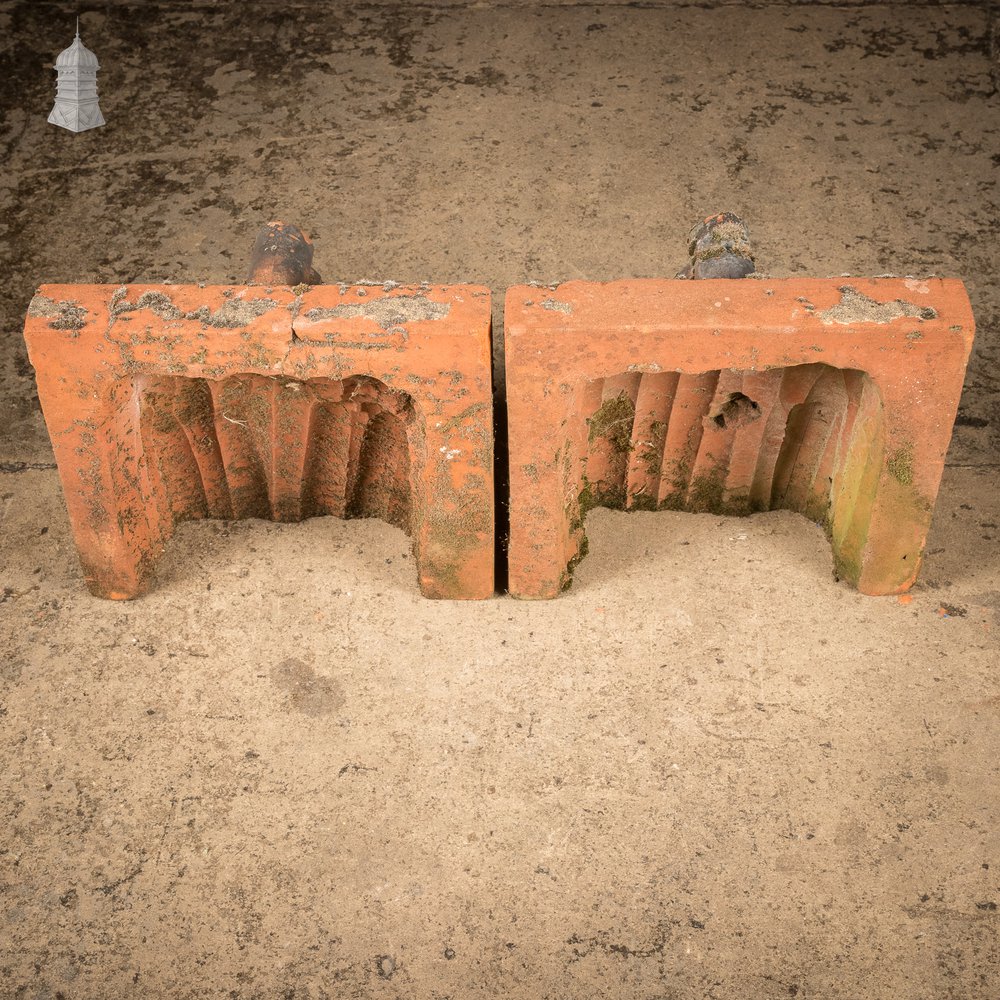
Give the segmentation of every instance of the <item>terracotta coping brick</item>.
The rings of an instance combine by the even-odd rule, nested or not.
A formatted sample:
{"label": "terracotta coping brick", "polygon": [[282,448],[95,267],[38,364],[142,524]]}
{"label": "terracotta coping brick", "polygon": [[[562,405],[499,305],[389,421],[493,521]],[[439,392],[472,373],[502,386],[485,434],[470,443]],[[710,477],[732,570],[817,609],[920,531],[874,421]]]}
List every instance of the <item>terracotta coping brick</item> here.
{"label": "terracotta coping brick", "polygon": [[493,459],[489,291],[476,286],[318,286],[312,287],[51,285],[40,288],[29,308],[25,334],[87,584],[95,595],[119,599],[134,598],[148,586],[152,569],[177,521],[192,518],[265,518],[293,522],[312,515],[377,516],[406,529],[413,539],[421,591],[428,597],[475,599],[493,594]]}
{"label": "terracotta coping brick", "polygon": [[973,314],[962,282],[937,279],[793,279],[771,280],[629,280],[606,283],[572,282],[551,289],[518,285],[507,291],[505,313],[506,377],[509,428],[511,525],[509,577],[511,594],[524,598],[552,598],[569,585],[574,564],[586,552],[583,522],[589,508],[666,509],[733,514],[780,508],[796,510],[825,526],[831,540],[837,574],[870,595],[905,592],[917,577],[974,334]]}

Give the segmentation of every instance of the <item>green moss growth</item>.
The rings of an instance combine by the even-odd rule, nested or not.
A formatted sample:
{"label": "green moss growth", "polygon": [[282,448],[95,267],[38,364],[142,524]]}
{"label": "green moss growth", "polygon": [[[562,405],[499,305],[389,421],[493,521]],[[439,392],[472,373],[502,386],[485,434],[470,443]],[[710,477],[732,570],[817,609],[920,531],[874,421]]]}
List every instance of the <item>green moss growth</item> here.
{"label": "green moss growth", "polygon": [[829,495],[823,496],[811,494],[799,511],[803,515],[815,523],[823,527],[832,543],[831,499]]}
{"label": "green moss growth", "polygon": [[579,514],[577,518],[572,519],[571,528],[582,526],[583,519],[589,511],[597,507],[605,507],[611,509],[624,510],[626,501],[626,490],[624,485],[613,483],[592,483],[584,476],[582,488],[578,496]]}
{"label": "green moss growth", "polygon": [[575,570],[580,561],[588,554],[589,548],[589,542],[585,534],[581,540],[577,553],[568,563],[560,578],[559,585],[560,591],[564,592],[570,588]]}
{"label": "green moss growth", "polygon": [[887,462],[887,468],[890,474],[902,485],[909,486],[913,484],[913,443],[908,443],[895,451],[889,458]]}
{"label": "green moss growth", "polygon": [[833,547],[834,573],[837,580],[843,580],[856,587],[861,576],[862,565],[857,557],[849,556]]}
{"label": "green moss growth", "polygon": [[594,484],[591,488],[591,501],[593,507],[603,507],[614,510],[624,510],[626,501],[626,491],[624,485],[612,484]]}
{"label": "green moss growth", "polygon": [[589,432],[588,439],[591,444],[598,438],[606,439],[618,454],[627,453],[631,448],[631,437],[635,414],[635,407],[632,401],[622,392],[619,396],[605,401],[592,417],[588,420]]}
{"label": "green moss growth", "polygon": [[748,516],[756,511],[748,495],[732,497],[724,503],[724,513],[728,516]]}
{"label": "green moss growth", "polygon": [[690,512],[720,514],[724,513],[723,506],[724,484],[723,475],[714,473],[710,475],[698,476],[692,481],[689,491],[689,499],[686,507]]}
{"label": "green moss growth", "polygon": [[630,505],[629,510],[646,511],[656,511],[659,506],[655,497],[644,493],[637,493],[632,495],[629,501]]}
{"label": "green moss growth", "polygon": [[675,492],[668,494],[658,505],[658,510],[675,511],[682,511],[686,509],[685,496],[684,491],[675,490]]}
{"label": "green moss growth", "polygon": [[578,496],[578,509],[575,517],[571,518],[570,528],[575,531],[582,527],[584,518],[589,511],[598,505],[595,499],[589,482],[585,475],[583,478],[583,486]]}

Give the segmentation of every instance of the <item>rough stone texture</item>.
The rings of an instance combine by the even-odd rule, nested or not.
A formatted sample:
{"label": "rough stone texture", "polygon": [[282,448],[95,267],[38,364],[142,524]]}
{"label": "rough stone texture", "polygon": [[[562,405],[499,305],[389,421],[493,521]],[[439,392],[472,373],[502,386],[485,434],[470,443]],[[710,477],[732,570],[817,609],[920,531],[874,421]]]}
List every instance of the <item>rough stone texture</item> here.
{"label": "rough stone texture", "polygon": [[[432,8],[428,5],[101,3],[81,6],[81,33],[99,47],[105,128],[74,136],[48,125],[53,56],[74,24],[77,6],[23,2],[1,5],[0,320],[0,994],[29,1000],[351,998],[566,1000],[996,1000],[1000,890],[997,637],[1000,626],[1000,340],[998,120],[986,6],[849,3],[826,7],[707,4]],[[701,513],[590,511],[589,553],[560,601],[423,601],[405,535],[376,520],[182,522],[143,601],[113,604],[86,594],[20,331],[37,282],[241,282],[258,226],[278,216],[308,228],[324,278],[492,283],[496,332],[505,287],[526,281],[673,276],[693,221],[726,208],[748,220],[760,269],[769,275],[910,274],[961,277],[972,300],[978,331],[921,573],[905,604],[830,585],[831,549],[820,528],[785,510],[736,519]]]}
{"label": "rough stone texture", "polygon": [[271,284],[295,286],[302,284],[318,284],[323,280],[312,267],[314,250],[311,240],[298,226],[275,220],[263,226],[258,233],[251,254],[247,284]]}
{"label": "rough stone texture", "polygon": [[518,597],[551,598],[570,585],[571,570],[586,551],[583,519],[592,507],[744,514],[778,508],[797,510],[825,526],[833,544],[835,572],[869,595],[895,594],[909,589],[919,570],[974,334],[974,322],[965,289],[959,281],[895,279],[752,280],[575,282],[545,290],[521,285],[508,290],[505,311],[511,528],[509,559],[510,592]]}
{"label": "rough stone texture", "polygon": [[182,286],[80,286],[43,286],[29,305],[25,334],[87,584],[94,595],[119,599],[136,597],[148,587],[156,561],[178,522],[194,518],[267,518],[289,522],[316,515],[377,516],[412,533],[420,587],[427,597],[484,598],[493,594],[494,525],[489,291],[475,286],[383,288],[318,286],[310,289]]}

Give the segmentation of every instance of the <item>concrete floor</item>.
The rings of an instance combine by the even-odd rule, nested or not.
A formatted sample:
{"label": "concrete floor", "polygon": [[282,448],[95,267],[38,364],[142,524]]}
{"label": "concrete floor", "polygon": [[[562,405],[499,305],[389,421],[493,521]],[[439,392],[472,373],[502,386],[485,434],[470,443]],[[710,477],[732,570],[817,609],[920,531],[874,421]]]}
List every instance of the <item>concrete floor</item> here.
{"label": "concrete floor", "polygon": [[[1000,592],[1000,377],[999,122],[997,26],[985,4],[569,4],[102,3],[81,11],[81,36],[99,55],[105,128],[77,135],[48,126],[55,54],[71,41],[76,8],[66,3],[1,2],[0,345],[0,996],[23,998],[629,998],[990,998],[1000,996],[1000,841],[997,830]],[[767,274],[941,274],[965,279],[980,327],[921,577],[909,601],[866,598],[835,582],[823,532],[784,511],[747,518],[592,511],[591,550],[567,595],[551,603],[422,601],[405,535],[376,521],[206,522],[181,526],[148,597],[126,605],[95,600],[84,591],[19,329],[39,282],[240,281],[257,226],[279,216],[312,230],[326,280],[480,281],[501,292],[524,279],[673,275],[693,221],[720,208],[746,217]]]}

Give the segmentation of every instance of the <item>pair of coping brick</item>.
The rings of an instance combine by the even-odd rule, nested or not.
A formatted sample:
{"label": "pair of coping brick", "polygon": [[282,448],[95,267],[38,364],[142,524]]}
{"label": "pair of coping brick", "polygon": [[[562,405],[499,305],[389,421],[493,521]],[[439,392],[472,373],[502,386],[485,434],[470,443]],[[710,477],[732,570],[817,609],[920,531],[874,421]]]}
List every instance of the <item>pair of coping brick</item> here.
{"label": "pair of coping brick", "polygon": [[[960,281],[899,279],[653,280],[509,288],[505,316],[511,519],[508,589],[517,598],[552,598],[565,588],[585,550],[584,517],[593,506],[741,514],[781,507],[799,511],[828,528],[838,574],[869,595],[901,592],[916,579],[975,330],[969,302]],[[45,286],[28,309],[26,337],[88,586],[98,596],[127,599],[141,593],[176,522],[199,517],[299,519],[319,514],[379,517],[411,533],[422,592],[427,597],[478,599],[493,594],[494,517],[489,292],[476,286],[387,286]]]}

